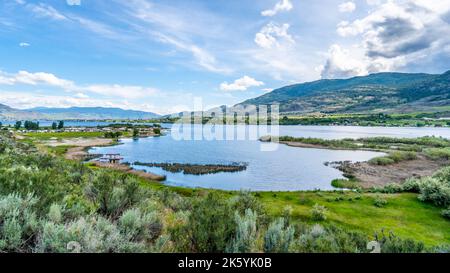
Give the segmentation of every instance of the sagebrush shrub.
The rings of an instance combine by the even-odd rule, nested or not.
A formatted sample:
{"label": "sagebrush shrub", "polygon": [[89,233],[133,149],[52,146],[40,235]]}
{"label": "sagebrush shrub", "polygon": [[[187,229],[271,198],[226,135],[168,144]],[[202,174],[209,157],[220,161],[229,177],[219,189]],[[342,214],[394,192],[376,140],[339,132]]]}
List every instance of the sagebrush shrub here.
{"label": "sagebrush shrub", "polygon": [[295,229],[291,226],[286,226],[284,218],[279,218],[270,224],[264,237],[264,251],[267,253],[277,252],[280,253],[284,253],[288,252],[289,248],[293,241],[294,237]]}
{"label": "sagebrush shrub", "polygon": [[318,204],[315,204],[311,210],[311,216],[314,221],[323,221],[327,219],[326,214],[327,210],[325,206],[322,206]]}

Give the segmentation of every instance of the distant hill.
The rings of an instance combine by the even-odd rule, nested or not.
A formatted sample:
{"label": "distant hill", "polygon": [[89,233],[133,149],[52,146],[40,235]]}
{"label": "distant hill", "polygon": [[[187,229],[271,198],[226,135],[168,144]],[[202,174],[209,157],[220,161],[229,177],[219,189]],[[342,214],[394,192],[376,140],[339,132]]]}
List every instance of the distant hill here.
{"label": "distant hill", "polygon": [[9,120],[34,119],[38,119],[42,116],[38,113],[33,112],[29,111],[26,111],[15,109],[3,104],[0,104],[0,120]]}
{"label": "distant hill", "polygon": [[148,119],[161,117],[159,115],[154,113],[134,110],[126,110],[118,108],[90,107],[53,108],[48,108],[42,107],[23,110],[15,109],[5,105],[0,104],[0,119],[6,119],[10,120],[21,119],[38,119],[61,120],[81,119],[85,120],[108,119]]}
{"label": "distant hill", "polygon": [[141,111],[131,110],[126,110],[119,108],[90,107],[82,107],[60,108],[50,108],[41,107],[37,108],[27,109],[30,111],[35,112],[56,118],[57,119],[147,119],[156,118],[161,116],[155,113]]}
{"label": "distant hill", "polygon": [[388,112],[436,111],[450,106],[450,71],[441,75],[402,73],[379,73],[361,77],[355,77],[348,79],[321,80],[283,87],[256,98],[245,101],[237,105],[243,106],[248,105],[259,105],[280,104],[280,112],[305,113],[319,112],[326,113],[355,113]]}

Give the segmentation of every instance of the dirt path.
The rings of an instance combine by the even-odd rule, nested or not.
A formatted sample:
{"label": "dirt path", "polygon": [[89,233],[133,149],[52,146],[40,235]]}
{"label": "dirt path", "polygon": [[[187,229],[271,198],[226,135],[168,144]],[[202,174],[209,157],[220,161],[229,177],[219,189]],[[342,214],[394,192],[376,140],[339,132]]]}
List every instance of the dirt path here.
{"label": "dirt path", "polygon": [[64,158],[71,160],[84,160],[88,154],[87,150],[91,147],[98,146],[107,146],[113,143],[113,139],[97,138],[76,138],[74,139],[50,140],[45,142],[44,144],[51,147],[66,146],[75,146],[70,148],[69,148],[65,154]]}

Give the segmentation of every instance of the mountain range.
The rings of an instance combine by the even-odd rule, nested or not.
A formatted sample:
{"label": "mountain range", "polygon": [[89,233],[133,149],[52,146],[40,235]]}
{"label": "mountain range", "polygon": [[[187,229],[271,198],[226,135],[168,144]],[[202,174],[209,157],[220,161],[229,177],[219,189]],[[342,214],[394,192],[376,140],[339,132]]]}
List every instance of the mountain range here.
{"label": "mountain range", "polygon": [[77,119],[82,120],[115,119],[151,119],[160,117],[160,115],[150,112],[131,110],[126,110],[118,108],[90,107],[51,108],[42,107],[23,110],[15,109],[5,105],[0,104],[0,119],[9,120],[22,120],[26,119],[35,120],[73,120]]}
{"label": "mountain range", "polygon": [[[283,87],[255,98],[247,100],[234,106],[230,110],[238,109],[248,105],[266,105],[279,104],[281,113],[303,114],[314,113],[381,113],[433,112],[450,110],[450,70],[442,74],[404,73],[379,73],[345,79],[326,79]],[[91,107],[51,108],[42,107],[23,110],[16,109],[0,104],[0,119],[16,120],[33,119],[67,120],[72,119],[92,120],[97,119],[149,119],[161,117],[155,113],[115,108]],[[208,111],[223,111],[226,106],[222,106]]]}
{"label": "mountain range", "polygon": [[378,112],[393,113],[398,113],[420,111],[438,111],[446,108],[450,110],[450,71],[439,75],[418,73],[380,73],[346,79],[326,79],[283,87],[258,97],[242,102],[236,106],[255,105],[263,105],[280,104],[280,112],[287,113],[297,113],[301,114],[318,112],[325,113],[374,113]]}

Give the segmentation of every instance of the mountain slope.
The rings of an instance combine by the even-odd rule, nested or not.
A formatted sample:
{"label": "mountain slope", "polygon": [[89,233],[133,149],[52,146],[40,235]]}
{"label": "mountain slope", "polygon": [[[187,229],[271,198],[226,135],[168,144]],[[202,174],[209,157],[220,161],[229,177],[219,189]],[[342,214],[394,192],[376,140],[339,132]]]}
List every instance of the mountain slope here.
{"label": "mountain slope", "polygon": [[[432,110],[426,103],[430,99],[434,98],[436,106],[450,105],[447,99],[450,89],[450,71],[441,75],[401,73],[379,73],[361,77],[356,77],[348,79],[322,80],[288,86],[278,89],[259,97],[245,101],[238,105],[251,105],[280,104],[280,112],[288,112],[306,113],[313,112],[333,113],[354,112],[379,112],[413,111],[425,108]],[[405,105],[409,105],[410,109],[405,109]]]}
{"label": "mountain slope", "polygon": [[57,120],[84,119],[88,120],[103,119],[150,119],[159,117],[159,115],[154,113],[141,111],[130,110],[126,110],[118,108],[87,107],[56,108],[47,108],[43,107],[24,110],[18,110],[2,104],[0,104],[0,120]]}
{"label": "mountain slope", "polygon": [[33,112],[29,111],[26,111],[15,109],[3,104],[0,104],[0,120],[9,120],[18,119],[16,120],[23,119],[38,119],[42,116],[38,113]]}
{"label": "mountain slope", "polygon": [[119,108],[90,107],[82,107],[60,108],[47,108],[42,107],[38,108],[29,109],[29,110],[35,112],[58,119],[147,119],[156,118],[160,116],[154,113],[141,111],[131,110],[126,110]]}

